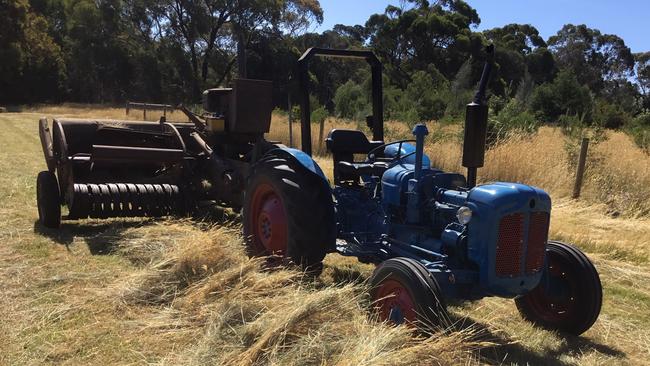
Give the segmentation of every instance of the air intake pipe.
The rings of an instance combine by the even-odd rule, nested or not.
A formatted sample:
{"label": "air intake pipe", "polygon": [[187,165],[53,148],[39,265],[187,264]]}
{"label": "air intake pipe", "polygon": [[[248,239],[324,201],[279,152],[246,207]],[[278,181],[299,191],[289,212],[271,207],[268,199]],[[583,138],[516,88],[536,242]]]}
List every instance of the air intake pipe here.
{"label": "air intake pipe", "polygon": [[473,102],[467,105],[464,135],[463,156],[463,166],[468,169],[467,178],[468,188],[472,188],[476,186],[477,176],[477,169],[484,166],[488,115],[488,108],[486,100],[486,90],[492,69],[494,56],[494,46],[491,45],[486,48],[487,58],[481,78],[478,90],[474,98]]}

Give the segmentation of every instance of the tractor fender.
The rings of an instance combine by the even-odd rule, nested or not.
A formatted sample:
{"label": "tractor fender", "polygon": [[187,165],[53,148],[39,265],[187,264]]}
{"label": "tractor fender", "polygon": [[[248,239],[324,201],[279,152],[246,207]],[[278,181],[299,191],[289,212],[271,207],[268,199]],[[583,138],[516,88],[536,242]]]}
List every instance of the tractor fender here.
{"label": "tractor fender", "polygon": [[282,147],[277,148],[267,152],[268,155],[274,155],[283,157],[294,161],[303,167],[309,172],[320,179],[329,188],[329,184],[328,180],[326,176],[318,164],[307,154],[300,150],[294,148]]}

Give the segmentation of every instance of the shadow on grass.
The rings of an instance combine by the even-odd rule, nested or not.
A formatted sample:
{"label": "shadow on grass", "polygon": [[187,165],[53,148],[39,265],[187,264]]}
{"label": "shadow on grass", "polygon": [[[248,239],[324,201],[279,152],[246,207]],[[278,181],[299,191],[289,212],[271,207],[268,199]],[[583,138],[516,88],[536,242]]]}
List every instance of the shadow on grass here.
{"label": "shadow on grass", "polygon": [[491,364],[518,364],[563,366],[573,364],[560,360],[561,356],[578,355],[594,350],[602,354],[619,358],[626,358],[625,353],[613,347],[593,341],[587,338],[566,334],[560,334],[564,339],[563,345],[555,349],[545,349],[540,352],[536,352],[526,348],[519,342],[510,338],[504,334],[494,333],[487,325],[468,318],[451,317],[455,330],[467,330],[474,334],[473,341],[490,343],[494,345],[481,349],[480,353],[482,363]]}
{"label": "shadow on grass", "polygon": [[330,267],[333,284],[337,286],[344,286],[348,284],[363,284],[366,280],[365,275],[358,269],[351,266],[344,266],[340,267],[332,266]]}
{"label": "shadow on grass", "polygon": [[75,239],[81,239],[87,244],[91,254],[96,255],[105,255],[113,253],[119,246],[123,238],[123,233],[127,230],[132,228],[145,226],[154,223],[151,219],[136,221],[128,221],[112,220],[99,223],[91,222],[69,222],[63,221],[59,229],[52,229],[42,226],[37,219],[34,223],[34,232],[38,234],[49,238],[59,244],[64,245],[69,249],[69,245],[73,243]]}
{"label": "shadow on grass", "polygon": [[[102,221],[88,220],[62,221],[60,228],[52,229],[45,227],[36,219],[33,228],[34,233],[47,237],[69,249],[69,245],[76,239],[81,239],[87,244],[91,254],[96,255],[105,255],[114,253],[124,239],[123,233],[130,229],[152,225],[166,218],[146,218],[113,218]],[[202,229],[207,229],[220,224],[229,224],[238,219],[238,215],[229,210],[224,209],[216,205],[206,205],[196,210],[190,218],[192,223]]]}

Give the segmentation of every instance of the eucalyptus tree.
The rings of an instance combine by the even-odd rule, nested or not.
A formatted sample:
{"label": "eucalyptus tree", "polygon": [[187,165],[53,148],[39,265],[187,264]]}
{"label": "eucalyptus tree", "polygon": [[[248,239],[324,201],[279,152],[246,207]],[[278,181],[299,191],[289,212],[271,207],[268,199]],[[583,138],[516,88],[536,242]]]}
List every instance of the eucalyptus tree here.
{"label": "eucalyptus tree", "polygon": [[[180,0],[166,0],[159,2],[151,1],[143,7],[146,24],[151,24],[149,31],[163,38],[170,38],[179,44],[188,55],[191,68],[193,96],[197,97],[201,87],[208,82],[219,84],[230,76],[233,66],[237,62],[239,75],[246,77],[246,50],[250,45],[254,36],[264,33],[272,32],[291,35],[305,29],[313,21],[320,23],[323,19],[323,13],[318,0],[206,0],[202,1]],[[215,63],[220,67],[212,67]]]}
{"label": "eucalyptus tree", "polygon": [[428,69],[433,64],[448,80],[455,75],[459,68],[469,56],[480,54],[483,44],[483,38],[480,34],[473,32],[471,28],[480,25],[478,13],[463,0],[442,0],[431,2],[424,0],[408,0],[403,2],[403,7],[388,6],[383,14],[372,15],[366,24],[370,44],[387,65],[387,71],[392,81],[404,89],[411,80],[411,76],[415,71]]}

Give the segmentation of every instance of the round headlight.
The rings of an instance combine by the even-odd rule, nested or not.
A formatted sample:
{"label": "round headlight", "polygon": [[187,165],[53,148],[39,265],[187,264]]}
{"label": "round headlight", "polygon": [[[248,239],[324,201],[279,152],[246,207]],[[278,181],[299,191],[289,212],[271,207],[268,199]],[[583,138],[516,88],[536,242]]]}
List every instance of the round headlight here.
{"label": "round headlight", "polygon": [[468,224],[471,220],[472,216],[472,212],[470,208],[468,207],[462,206],[464,207],[459,208],[456,215],[459,223],[464,225]]}

